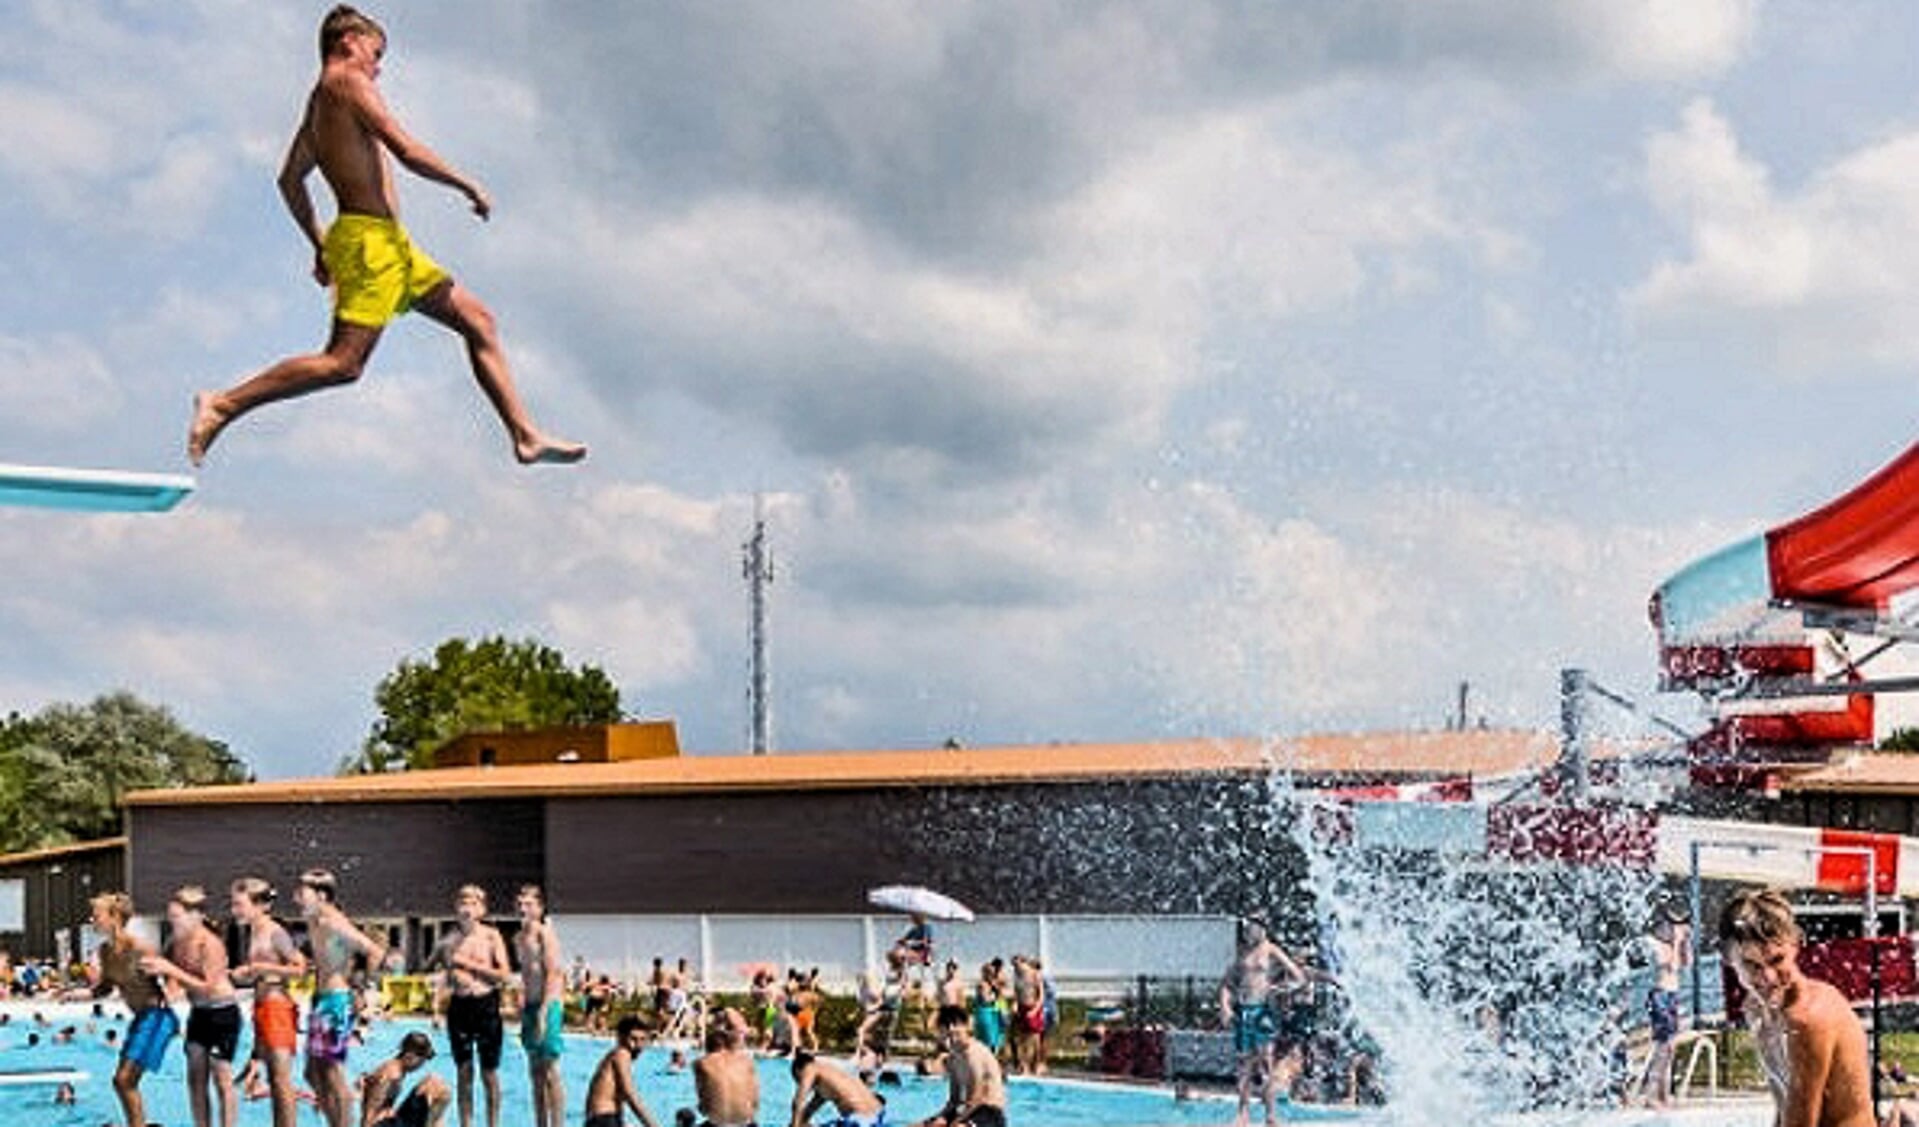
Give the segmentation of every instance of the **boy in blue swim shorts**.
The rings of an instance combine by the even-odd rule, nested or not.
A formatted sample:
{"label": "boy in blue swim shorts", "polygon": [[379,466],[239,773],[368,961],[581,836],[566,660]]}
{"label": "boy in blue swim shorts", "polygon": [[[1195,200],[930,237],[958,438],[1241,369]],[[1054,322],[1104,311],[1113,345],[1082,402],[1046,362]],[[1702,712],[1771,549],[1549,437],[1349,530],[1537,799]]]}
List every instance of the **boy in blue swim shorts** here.
{"label": "boy in blue swim shorts", "polygon": [[113,1086],[129,1127],[143,1127],[147,1124],[140,1084],[146,1073],[159,1069],[165,1060],[166,1049],[179,1030],[178,1018],[168,1004],[162,984],[145,966],[158,957],[155,949],[127,929],[134,913],[131,898],[123,893],[108,893],[94,897],[90,904],[93,926],[104,937],[98,952],[100,976],[93,993],[100,997],[117,989],[133,1015],[113,1078]]}

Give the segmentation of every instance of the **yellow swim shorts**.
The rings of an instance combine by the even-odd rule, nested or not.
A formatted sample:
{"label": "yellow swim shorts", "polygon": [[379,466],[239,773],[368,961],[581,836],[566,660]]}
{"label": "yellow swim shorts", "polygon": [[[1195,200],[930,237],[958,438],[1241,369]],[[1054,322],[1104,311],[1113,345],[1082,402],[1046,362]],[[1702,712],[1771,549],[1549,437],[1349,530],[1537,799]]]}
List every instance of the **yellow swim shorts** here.
{"label": "yellow swim shorts", "polygon": [[371,327],[383,327],[451,277],[448,273],[413,243],[398,220],[353,213],[339,214],[325,236],[321,255],[334,283],[336,320]]}

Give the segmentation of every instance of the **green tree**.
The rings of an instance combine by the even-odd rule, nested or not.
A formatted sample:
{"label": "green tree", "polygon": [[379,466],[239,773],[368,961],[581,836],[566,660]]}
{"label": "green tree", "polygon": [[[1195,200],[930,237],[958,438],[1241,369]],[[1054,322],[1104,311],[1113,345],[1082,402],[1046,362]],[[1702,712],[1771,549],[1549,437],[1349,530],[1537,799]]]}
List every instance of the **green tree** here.
{"label": "green tree", "polygon": [[379,715],[359,753],[341,764],[345,772],[377,772],[430,766],[433,750],[468,732],[614,723],[623,718],[618,689],[600,668],[587,665],[572,669],[559,651],[531,639],[511,641],[495,635],[473,643],[459,637],[438,646],[429,662],[405,659],[379,683],[374,696]]}
{"label": "green tree", "polygon": [[117,834],[124,829],[120,802],[130,790],[245,782],[249,772],[224,744],[187,730],[163,707],[146,703],[126,691],[101,696],[86,705],[55,704],[30,717],[11,715],[0,726],[0,851],[34,849]]}
{"label": "green tree", "polygon": [[1910,752],[1919,752],[1919,727],[1906,727],[1893,730],[1879,745],[1879,750]]}

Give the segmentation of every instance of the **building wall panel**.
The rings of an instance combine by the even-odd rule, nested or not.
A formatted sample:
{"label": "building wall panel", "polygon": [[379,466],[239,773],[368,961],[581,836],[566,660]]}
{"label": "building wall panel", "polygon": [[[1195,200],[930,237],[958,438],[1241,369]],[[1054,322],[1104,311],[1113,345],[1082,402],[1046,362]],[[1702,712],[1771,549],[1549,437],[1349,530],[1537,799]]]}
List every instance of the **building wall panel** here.
{"label": "building wall panel", "polygon": [[453,892],[464,882],[485,887],[496,909],[509,910],[519,884],[540,882],[544,872],[544,804],[538,800],[503,801],[233,805],[214,807],[130,806],[130,874],[137,906],[144,914],[157,911],[177,886],[192,883],[220,891],[240,875],[259,875],[274,883],[286,899],[303,869],[330,868],[341,877],[341,903],[352,916],[396,918],[449,915]]}

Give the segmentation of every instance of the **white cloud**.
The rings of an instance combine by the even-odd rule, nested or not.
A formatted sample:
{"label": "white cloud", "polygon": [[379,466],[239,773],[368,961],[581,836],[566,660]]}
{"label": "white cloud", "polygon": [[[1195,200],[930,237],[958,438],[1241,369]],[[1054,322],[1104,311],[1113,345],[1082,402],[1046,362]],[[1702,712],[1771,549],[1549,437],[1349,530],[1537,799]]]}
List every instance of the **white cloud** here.
{"label": "white cloud", "polygon": [[1731,124],[1709,102],[1689,104],[1677,129],[1655,135],[1647,144],[1647,185],[1654,201],[1687,242],[1683,255],[1662,261],[1628,293],[1629,305],[1650,333],[1687,338],[1723,337],[1734,347],[1800,375],[1863,364],[1906,370],[1919,356],[1919,326],[1909,314],[1919,295],[1919,132],[1895,135],[1843,156],[1794,189],[1781,187],[1767,168],[1742,150]]}
{"label": "white cloud", "polygon": [[124,400],[120,382],[99,351],[73,336],[62,334],[44,339],[30,339],[0,334],[0,436],[11,430],[63,433],[79,430],[114,414]]}

